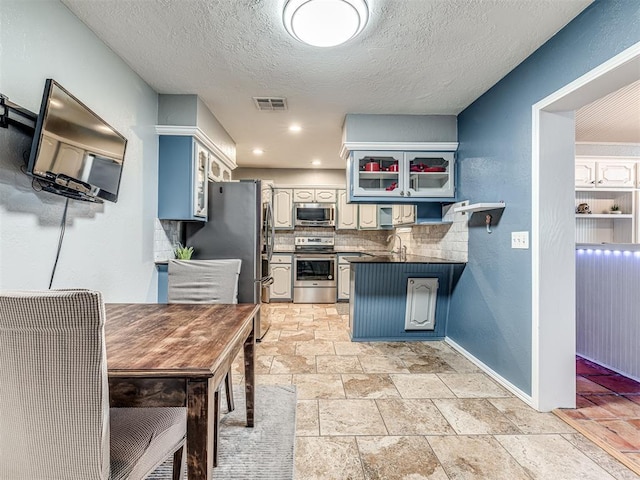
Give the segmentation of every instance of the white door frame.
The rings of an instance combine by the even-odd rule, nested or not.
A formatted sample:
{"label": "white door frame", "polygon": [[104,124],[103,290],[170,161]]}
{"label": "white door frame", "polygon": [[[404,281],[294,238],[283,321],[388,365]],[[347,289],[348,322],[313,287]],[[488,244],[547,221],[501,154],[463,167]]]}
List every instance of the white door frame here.
{"label": "white door frame", "polygon": [[567,133],[572,125],[575,133],[574,111],[640,78],[640,41],[532,106],[532,366],[532,406],[541,412],[561,407],[575,408],[575,223],[573,210],[574,172],[574,155],[569,152],[568,145],[575,146],[575,135],[569,139]]}

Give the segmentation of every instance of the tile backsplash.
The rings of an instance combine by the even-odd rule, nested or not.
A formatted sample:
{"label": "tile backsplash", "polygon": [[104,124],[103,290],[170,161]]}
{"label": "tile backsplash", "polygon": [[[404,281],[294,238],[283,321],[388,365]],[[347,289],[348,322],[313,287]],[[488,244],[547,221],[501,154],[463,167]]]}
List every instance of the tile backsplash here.
{"label": "tile backsplash", "polygon": [[452,220],[450,224],[401,226],[393,230],[336,230],[329,228],[298,228],[294,231],[276,231],[275,240],[275,251],[293,251],[295,236],[300,235],[334,236],[336,249],[370,252],[398,249],[397,240],[395,236],[388,244],[386,240],[391,233],[396,233],[402,238],[402,244],[407,246],[407,253],[417,255],[435,257],[467,262],[468,258],[468,214],[454,213],[453,209],[463,203],[456,203],[445,207],[444,220]]}
{"label": "tile backsplash", "polygon": [[364,251],[368,250],[377,251],[386,250],[387,246],[386,239],[391,231],[359,230],[334,230],[333,228],[303,227],[294,229],[296,230],[276,231],[274,245],[276,251],[282,251],[293,250],[294,246],[294,238],[297,236],[332,236],[335,238],[335,246],[337,250],[343,250]]}
{"label": "tile backsplash", "polygon": [[[388,243],[386,239],[390,234],[396,233],[402,238],[402,244],[407,246],[407,253],[411,254],[456,260],[466,262],[468,258],[468,215],[453,212],[453,208],[462,204],[456,203],[446,207],[444,220],[452,220],[452,224],[403,226],[392,230],[335,230],[331,228],[296,228],[296,230],[276,231],[274,241],[275,251],[293,251],[295,235],[334,236],[336,249],[344,251],[362,251],[367,252],[386,251],[399,248],[395,237]],[[155,220],[154,243],[154,261],[162,261],[174,258],[174,249],[180,238],[180,221]]]}
{"label": "tile backsplash", "polygon": [[[443,219],[454,222],[450,224],[426,225],[417,225],[397,229],[396,233],[402,238],[402,243],[407,246],[407,253],[411,254],[441,258],[464,262],[468,261],[468,214],[454,213],[454,208],[463,204],[459,202],[446,207]],[[397,244],[392,247],[397,249]],[[394,237],[393,242],[398,241]]]}
{"label": "tile backsplash", "polygon": [[179,241],[180,222],[176,221],[160,220],[156,218],[155,220],[154,241],[154,261],[162,261],[175,258],[174,249]]}

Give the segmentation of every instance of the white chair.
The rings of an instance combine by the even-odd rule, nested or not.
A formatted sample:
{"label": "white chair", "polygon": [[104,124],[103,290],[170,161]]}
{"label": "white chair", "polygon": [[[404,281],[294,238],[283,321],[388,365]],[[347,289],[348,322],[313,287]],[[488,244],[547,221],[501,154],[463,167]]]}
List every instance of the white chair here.
{"label": "white chair", "polygon": [[[168,265],[168,303],[214,303],[237,304],[238,283],[241,267],[241,259],[197,260],[177,260],[171,259]],[[214,415],[214,466],[217,466],[218,450],[219,408],[219,390],[215,390],[214,399],[215,410]],[[233,395],[231,370],[226,373],[224,381],[228,413],[235,409]]]}
{"label": "white chair", "polygon": [[83,290],[0,293],[0,478],[15,480],[68,480],[118,479],[142,480],[173,454],[174,460],[173,480],[179,479],[186,432],[186,408],[109,408],[107,365],[104,328],[105,311],[101,293]]}

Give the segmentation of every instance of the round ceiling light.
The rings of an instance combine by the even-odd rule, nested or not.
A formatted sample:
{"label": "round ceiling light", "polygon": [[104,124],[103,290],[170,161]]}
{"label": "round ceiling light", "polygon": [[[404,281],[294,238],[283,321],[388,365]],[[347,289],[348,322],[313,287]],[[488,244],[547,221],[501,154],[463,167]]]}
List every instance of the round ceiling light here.
{"label": "round ceiling light", "polygon": [[342,44],[360,33],[364,28],[368,19],[368,8],[365,0],[288,0],[284,8],[283,17],[285,28],[295,38],[310,45],[320,47],[330,47]]}

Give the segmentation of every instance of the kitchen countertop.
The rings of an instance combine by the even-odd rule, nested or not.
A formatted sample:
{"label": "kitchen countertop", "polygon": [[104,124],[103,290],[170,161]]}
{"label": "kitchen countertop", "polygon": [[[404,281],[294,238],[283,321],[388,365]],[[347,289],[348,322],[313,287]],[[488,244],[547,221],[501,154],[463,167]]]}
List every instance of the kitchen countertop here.
{"label": "kitchen countertop", "polygon": [[404,263],[427,264],[464,264],[467,262],[439,258],[408,254],[403,258],[396,254],[382,253],[373,255],[367,254],[355,257],[345,257],[346,260],[351,263]]}

